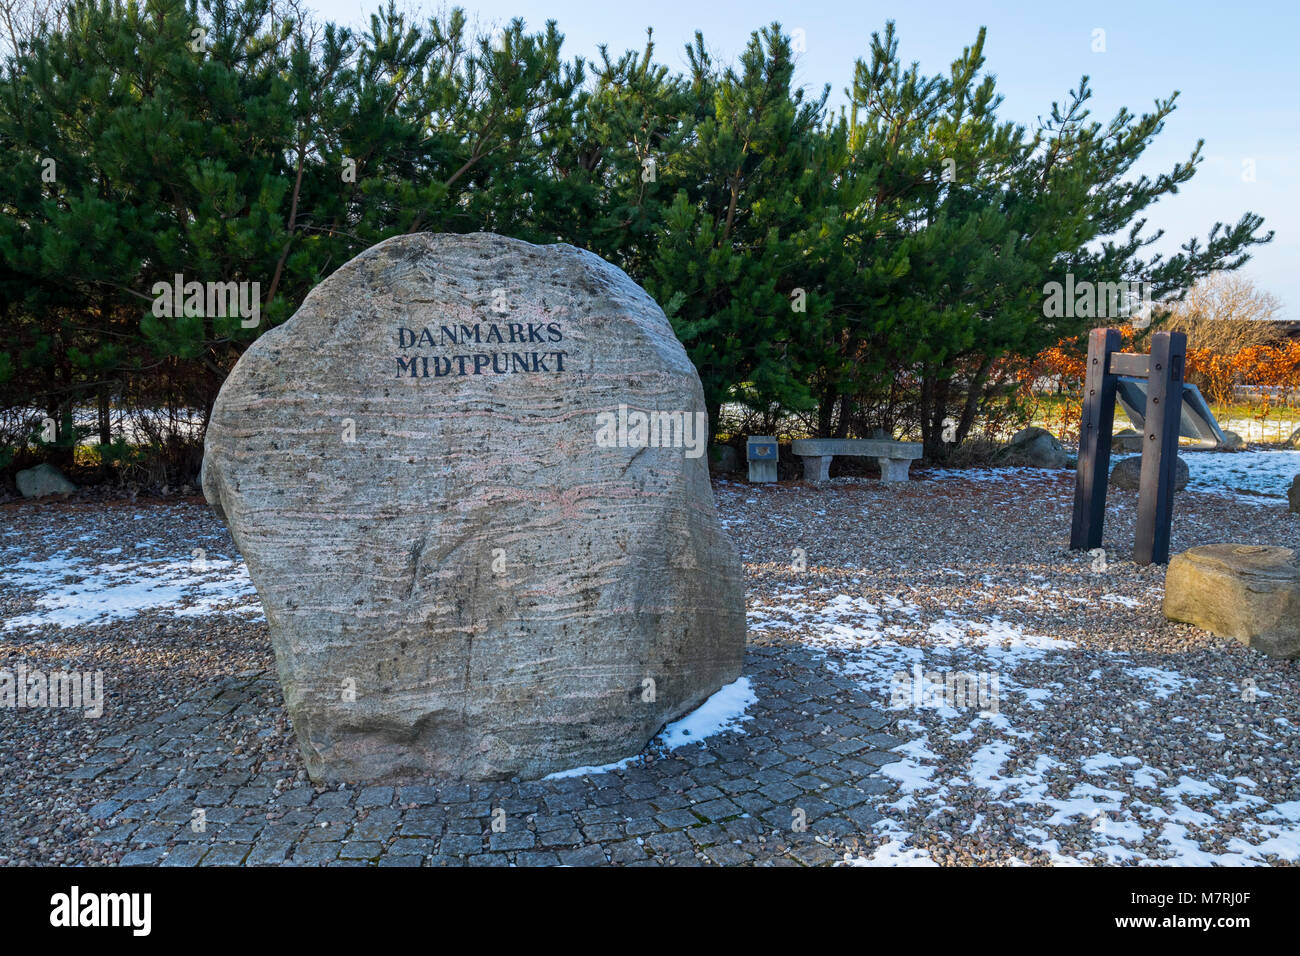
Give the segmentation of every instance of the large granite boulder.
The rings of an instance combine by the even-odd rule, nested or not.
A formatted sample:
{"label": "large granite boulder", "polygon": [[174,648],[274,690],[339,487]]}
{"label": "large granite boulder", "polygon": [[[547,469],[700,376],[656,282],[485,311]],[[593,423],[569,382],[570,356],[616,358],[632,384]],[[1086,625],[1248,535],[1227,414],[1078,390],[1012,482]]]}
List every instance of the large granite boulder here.
{"label": "large granite boulder", "polygon": [[1008,445],[1001,449],[998,456],[1001,464],[1054,469],[1065,468],[1068,463],[1068,456],[1060,442],[1048,431],[1039,427],[1027,427],[1016,433]]}
{"label": "large granite boulder", "polygon": [[1231,637],[1272,657],[1300,658],[1300,563],[1292,549],[1234,544],[1216,544],[1192,548],[1173,557],[1167,569],[1163,610],[1167,618],[1195,625],[1223,637]]}
{"label": "large granite boulder", "polygon": [[28,498],[42,497],[53,494],[68,494],[76,491],[77,486],[65,477],[59,469],[48,463],[43,463],[32,468],[18,471],[15,475],[16,487],[22,496]]}
{"label": "large granite boulder", "polygon": [[285,698],[311,778],[321,782],[393,781],[430,775],[466,779],[533,778],[558,770],[613,761],[637,752],[664,724],[694,708],[741,673],[745,626],[742,578],[736,551],[717,520],[705,453],[708,431],[700,379],[659,306],[623,272],[592,254],[567,245],[537,246],[489,234],[393,237],[359,255],[315,288],[289,322],[262,335],[242,357],[220,391],[206,436],[203,493],[227,522],[264,604]]}
{"label": "large granite boulder", "polygon": [[[1135,455],[1117,462],[1113,468],[1109,477],[1109,483],[1113,486],[1132,491],[1139,491],[1142,455]],[[1178,456],[1175,466],[1174,491],[1182,490],[1188,484],[1190,473],[1187,464],[1182,458]]]}
{"label": "large granite boulder", "polygon": [[1287,443],[1290,447],[1300,449],[1300,428],[1296,428],[1292,433],[1287,440]]}

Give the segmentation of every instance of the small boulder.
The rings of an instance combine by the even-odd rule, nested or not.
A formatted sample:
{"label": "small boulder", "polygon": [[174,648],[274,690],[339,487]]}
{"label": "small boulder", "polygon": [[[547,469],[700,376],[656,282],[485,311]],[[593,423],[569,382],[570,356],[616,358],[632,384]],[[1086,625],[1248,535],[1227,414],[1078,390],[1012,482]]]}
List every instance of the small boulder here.
{"label": "small boulder", "polygon": [[1047,430],[1037,427],[1028,427],[1016,433],[1008,445],[1001,450],[1000,457],[1002,464],[1054,469],[1066,468],[1068,461],[1068,457],[1060,442]]}
{"label": "small boulder", "polygon": [[1143,439],[1142,434],[1130,428],[1126,428],[1112,436],[1111,449],[1115,452],[1141,452]]}
{"label": "small boulder", "polygon": [[1287,441],[1287,445],[1293,448],[1300,449],[1300,428],[1297,428],[1290,436]]}
{"label": "small boulder", "polygon": [[1167,618],[1200,627],[1222,637],[1230,637],[1271,657],[1300,658],[1300,564],[1293,549],[1225,543],[1192,548],[1171,558],[1166,577],[1163,610]]}
{"label": "small boulder", "polygon": [[76,491],[77,486],[69,480],[54,466],[45,462],[33,468],[16,472],[15,479],[18,490],[24,498],[37,498],[52,494],[68,494]]}
{"label": "small boulder", "polygon": [[1288,498],[1290,511],[1296,513],[1300,513],[1300,474],[1297,474],[1293,480],[1288,490]]}
{"label": "small boulder", "polygon": [[1224,440],[1218,446],[1218,450],[1228,450],[1232,451],[1239,450],[1245,447],[1246,443],[1244,439],[1236,432],[1229,430],[1224,430]]}
{"label": "small boulder", "polygon": [[[1118,462],[1112,469],[1109,480],[1110,484],[1116,487],[1133,491],[1139,490],[1142,459],[1140,455],[1135,455]],[[1176,461],[1174,491],[1185,489],[1189,479],[1189,468],[1180,456]]]}

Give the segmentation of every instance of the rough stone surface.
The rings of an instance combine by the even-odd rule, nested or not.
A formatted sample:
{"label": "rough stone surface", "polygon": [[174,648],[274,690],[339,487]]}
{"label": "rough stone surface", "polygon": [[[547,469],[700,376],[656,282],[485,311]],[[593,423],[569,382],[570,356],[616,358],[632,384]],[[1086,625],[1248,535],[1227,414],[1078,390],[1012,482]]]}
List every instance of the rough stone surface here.
{"label": "rough stone surface", "polygon": [[830,455],[820,456],[803,456],[802,460],[804,467],[804,479],[809,482],[820,483],[829,480],[829,469],[834,456]]}
{"label": "rough stone surface", "polygon": [[1293,480],[1288,490],[1289,509],[1291,512],[1300,513],[1300,474],[1297,474]]}
{"label": "rough stone surface", "polygon": [[[1141,456],[1137,455],[1118,462],[1112,469],[1109,480],[1111,485],[1128,490],[1136,491],[1140,488]],[[1183,459],[1179,457],[1176,462],[1174,487],[1176,492],[1186,487],[1190,476],[1188,467]]]}
{"label": "rough stone surface", "polygon": [[1300,565],[1295,552],[1287,548],[1224,543],[1195,547],[1172,557],[1167,571],[1163,609],[1166,617],[1198,626],[1219,636],[1233,638],[1272,657],[1300,658]]}
{"label": "rough stone surface", "polygon": [[18,471],[15,476],[16,485],[20,494],[27,498],[34,498],[54,494],[67,494],[76,491],[76,485],[70,481],[54,466],[46,462],[29,469]]}
{"label": "rough stone surface", "polygon": [[1123,452],[1139,452],[1142,448],[1143,438],[1142,434],[1130,428],[1126,428],[1114,434],[1111,443],[1112,451]]}
{"label": "rough stone surface", "polygon": [[525,777],[613,760],[640,749],[661,727],[739,676],[744,646],[744,602],[737,552],[719,528],[705,457],[682,447],[622,447],[597,440],[604,416],[637,409],[682,412],[690,423],[705,407],[699,378],[658,305],[619,269],[571,245],[537,246],[488,234],[461,236],[422,234],[389,239],[347,263],[311,293],[290,322],[263,335],[244,355],[222,388],[208,428],[203,477],[204,496],[225,517],[266,610],[285,698],[309,772],[319,781],[386,781],[429,775],[480,780]]}
{"label": "rough stone surface", "polygon": [[909,468],[911,463],[911,459],[892,459],[880,457],[877,461],[881,471],[881,480],[885,482],[905,482],[909,480]]}
{"label": "rough stone surface", "polygon": [[1300,448],[1300,428],[1298,428],[1288,437],[1287,444],[1291,447],[1296,448]]}
{"label": "rough stone surface", "polygon": [[1006,464],[1053,469],[1067,467],[1068,457],[1060,442],[1047,430],[1037,427],[1028,427],[1016,433],[1001,453],[1002,463]]}
{"label": "rough stone surface", "polygon": [[1224,441],[1219,444],[1219,449],[1224,450],[1238,450],[1246,447],[1246,442],[1239,433],[1229,430],[1223,430]]}

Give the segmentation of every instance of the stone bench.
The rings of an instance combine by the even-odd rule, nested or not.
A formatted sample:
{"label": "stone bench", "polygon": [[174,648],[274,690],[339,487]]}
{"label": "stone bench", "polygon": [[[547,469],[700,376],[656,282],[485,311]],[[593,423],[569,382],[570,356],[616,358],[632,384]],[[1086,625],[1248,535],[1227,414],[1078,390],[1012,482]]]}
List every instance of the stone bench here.
{"label": "stone bench", "polygon": [[831,460],[835,455],[847,455],[873,457],[877,458],[881,471],[881,480],[887,482],[907,482],[910,462],[922,457],[923,446],[919,443],[874,439],[797,439],[792,442],[792,453],[803,459],[806,481],[819,482],[828,480]]}

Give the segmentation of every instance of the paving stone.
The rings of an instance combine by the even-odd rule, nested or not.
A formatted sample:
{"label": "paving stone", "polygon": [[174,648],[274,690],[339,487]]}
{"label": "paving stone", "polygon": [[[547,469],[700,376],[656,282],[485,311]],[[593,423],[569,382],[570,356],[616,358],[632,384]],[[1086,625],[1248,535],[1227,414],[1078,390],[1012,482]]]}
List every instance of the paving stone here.
{"label": "paving stone", "polygon": [[340,842],[349,836],[349,826],[344,823],[331,823],[325,822],[325,824],[319,823],[314,823],[306,830],[303,838],[303,842]]}
{"label": "paving stone", "polygon": [[312,802],[313,806],[321,808],[334,808],[350,806],[354,795],[351,791],[329,791],[316,795]]}
{"label": "paving stone", "polygon": [[689,799],[682,794],[670,793],[662,793],[650,797],[650,803],[656,808],[661,811],[667,811],[689,807],[691,804]]}
{"label": "paving stone", "polygon": [[160,866],[166,866],[189,867],[198,865],[202,858],[210,850],[210,845],[204,844],[188,844],[173,848],[162,860]]}
{"label": "paving stone", "polygon": [[700,819],[693,813],[688,810],[682,809],[659,814],[655,817],[666,829],[676,829],[701,824]]}
{"label": "paving stone", "polygon": [[572,849],[559,851],[558,853],[561,863],[567,866],[601,866],[606,865],[608,861],[602,846],[598,845],[592,845]]}
{"label": "paving stone", "polygon": [[260,841],[254,844],[252,849],[245,861],[245,865],[252,866],[268,866],[280,864],[288,858],[295,845],[291,840],[275,840],[273,841]]}
{"label": "paving stone", "polygon": [[622,825],[615,823],[600,823],[582,827],[582,832],[586,842],[603,843],[607,841],[618,841],[623,839],[627,836]]}
{"label": "paving stone", "polygon": [[482,852],[482,837],[477,835],[449,834],[440,841],[438,853],[446,855],[454,855],[458,856]]}
{"label": "paving stone", "polygon": [[119,799],[102,801],[96,804],[90,808],[89,814],[92,819],[98,820],[102,820],[110,818],[123,806],[123,802],[119,794]]}
{"label": "paving stone", "polygon": [[634,816],[625,820],[622,825],[623,831],[630,836],[642,836],[649,833],[656,832],[660,829],[660,824],[651,816]]}
{"label": "paving stone", "polygon": [[[879,769],[899,759],[893,719],[864,694],[856,681],[829,674],[824,661],[797,644],[751,647],[745,669],[759,695],[740,733],[726,733],[670,751],[656,751],[618,772],[555,780],[475,784],[431,781],[318,791],[309,783],[295,780],[298,763],[229,752],[230,730],[259,721],[263,734],[282,696],[272,673],[254,674],[203,690],[163,715],[96,745],[90,773],[113,783],[87,812],[112,826],[93,838],[106,845],[122,845],[132,863],[172,865],[364,865],[376,859],[384,866],[616,865],[819,865],[840,860],[881,817],[877,808],[896,787]],[[811,832],[792,832],[793,809],[804,810]],[[197,834],[190,827],[196,807],[206,811],[207,829]],[[507,831],[491,833],[494,812],[507,813]],[[295,785],[276,794],[287,778]]]}
{"label": "paving stone", "polygon": [[868,831],[877,822],[882,819],[882,815],[873,807],[868,805],[861,805],[845,811],[844,816],[855,824],[860,831]]}
{"label": "paving stone", "polygon": [[652,848],[655,852],[660,854],[689,853],[693,852],[694,846],[685,833],[680,831],[663,832],[647,837],[645,843]]}
{"label": "paving stone", "polygon": [[364,819],[356,821],[353,826],[351,834],[351,839],[387,841],[395,832],[402,818],[400,811],[389,809],[371,811]]}
{"label": "paving stone", "polygon": [[788,779],[777,783],[769,784],[758,791],[773,804],[784,804],[803,796],[803,791],[796,787]]}
{"label": "paving stone", "polygon": [[439,802],[437,787],[425,785],[413,785],[400,788],[398,802],[404,805],[413,803],[418,806],[431,805]]}
{"label": "paving stone", "polygon": [[903,756],[901,754],[877,751],[870,751],[859,756],[861,760],[877,767],[902,760]]}
{"label": "paving stone", "polygon": [[702,847],[726,840],[726,834],[721,825],[716,823],[711,823],[684,831],[695,847]]}
{"label": "paving stone", "polygon": [[697,805],[693,808],[694,813],[715,821],[742,814],[742,809],[729,799],[722,798]]}
{"label": "paving stone", "polygon": [[177,832],[177,827],[158,824],[146,823],[137,829],[131,836],[131,842],[138,844],[165,844],[170,842],[175,836]]}
{"label": "paving stone", "polygon": [[489,849],[493,851],[522,850],[530,849],[536,845],[537,840],[536,835],[525,827],[521,821],[518,825],[508,828],[503,832],[492,832],[489,837]]}
{"label": "paving stone", "polygon": [[102,843],[114,843],[126,841],[139,826],[139,822],[124,821],[120,814],[115,818],[120,821],[117,825],[109,827],[92,837],[94,841]]}
{"label": "paving stone", "polygon": [[804,843],[793,848],[791,854],[794,858],[808,866],[826,865],[837,862],[841,859],[834,851],[819,843]]}
{"label": "paving stone", "polygon": [[370,860],[377,859],[383,852],[383,845],[376,841],[347,841],[342,844],[339,857],[350,859],[363,859]]}
{"label": "paving stone", "polygon": [[733,797],[740,794],[752,791],[760,785],[751,777],[745,778],[735,778],[723,781],[718,785],[726,794]]}
{"label": "paving stone", "polygon": [[752,855],[733,843],[727,842],[713,845],[704,849],[704,854],[714,863],[720,865],[742,865],[752,861]]}
{"label": "paving stone", "polygon": [[147,866],[159,863],[163,858],[165,850],[161,847],[151,847],[132,851],[123,856],[119,865],[124,866]]}
{"label": "paving stone", "polygon": [[337,858],[341,847],[339,842],[314,842],[312,843],[301,843],[294,847],[292,858],[295,863],[319,864],[326,863]]}
{"label": "paving stone", "polygon": [[392,803],[394,795],[394,788],[387,786],[375,786],[362,789],[357,796],[356,807],[385,807]]}
{"label": "paving stone", "polygon": [[231,802],[238,806],[263,806],[272,802],[275,797],[273,789],[269,786],[258,786],[256,787],[246,787],[239,790],[233,795]]}
{"label": "paving stone", "polygon": [[409,835],[413,836],[436,837],[442,835],[445,825],[445,814],[439,809],[417,809],[407,811],[401,816],[400,833],[404,836]]}
{"label": "paving stone", "polygon": [[386,855],[409,856],[414,855],[422,858],[431,855],[437,849],[438,841],[432,838],[408,838],[400,837],[387,846]]}
{"label": "paving stone", "polygon": [[638,844],[636,840],[632,839],[611,843],[605,845],[610,857],[610,862],[617,864],[627,864],[647,860],[649,854],[644,844]]}
{"label": "paving stone", "polygon": [[301,786],[283,792],[275,796],[272,801],[275,805],[285,807],[305,806],[310,803],[314,795],[312,788],[305,786]]}
{"label": "paving stone", "polygon": [[538,831],[538,842],[541,846],[548,847],[571,846],[582,842],[584,838],[578,827],[570,825],[566,827]]}
{"label": "paving stone", "polygon": [[253,847],[249,844],[220,844],[212,847],[202,860],[201,866],[241,866]]}

